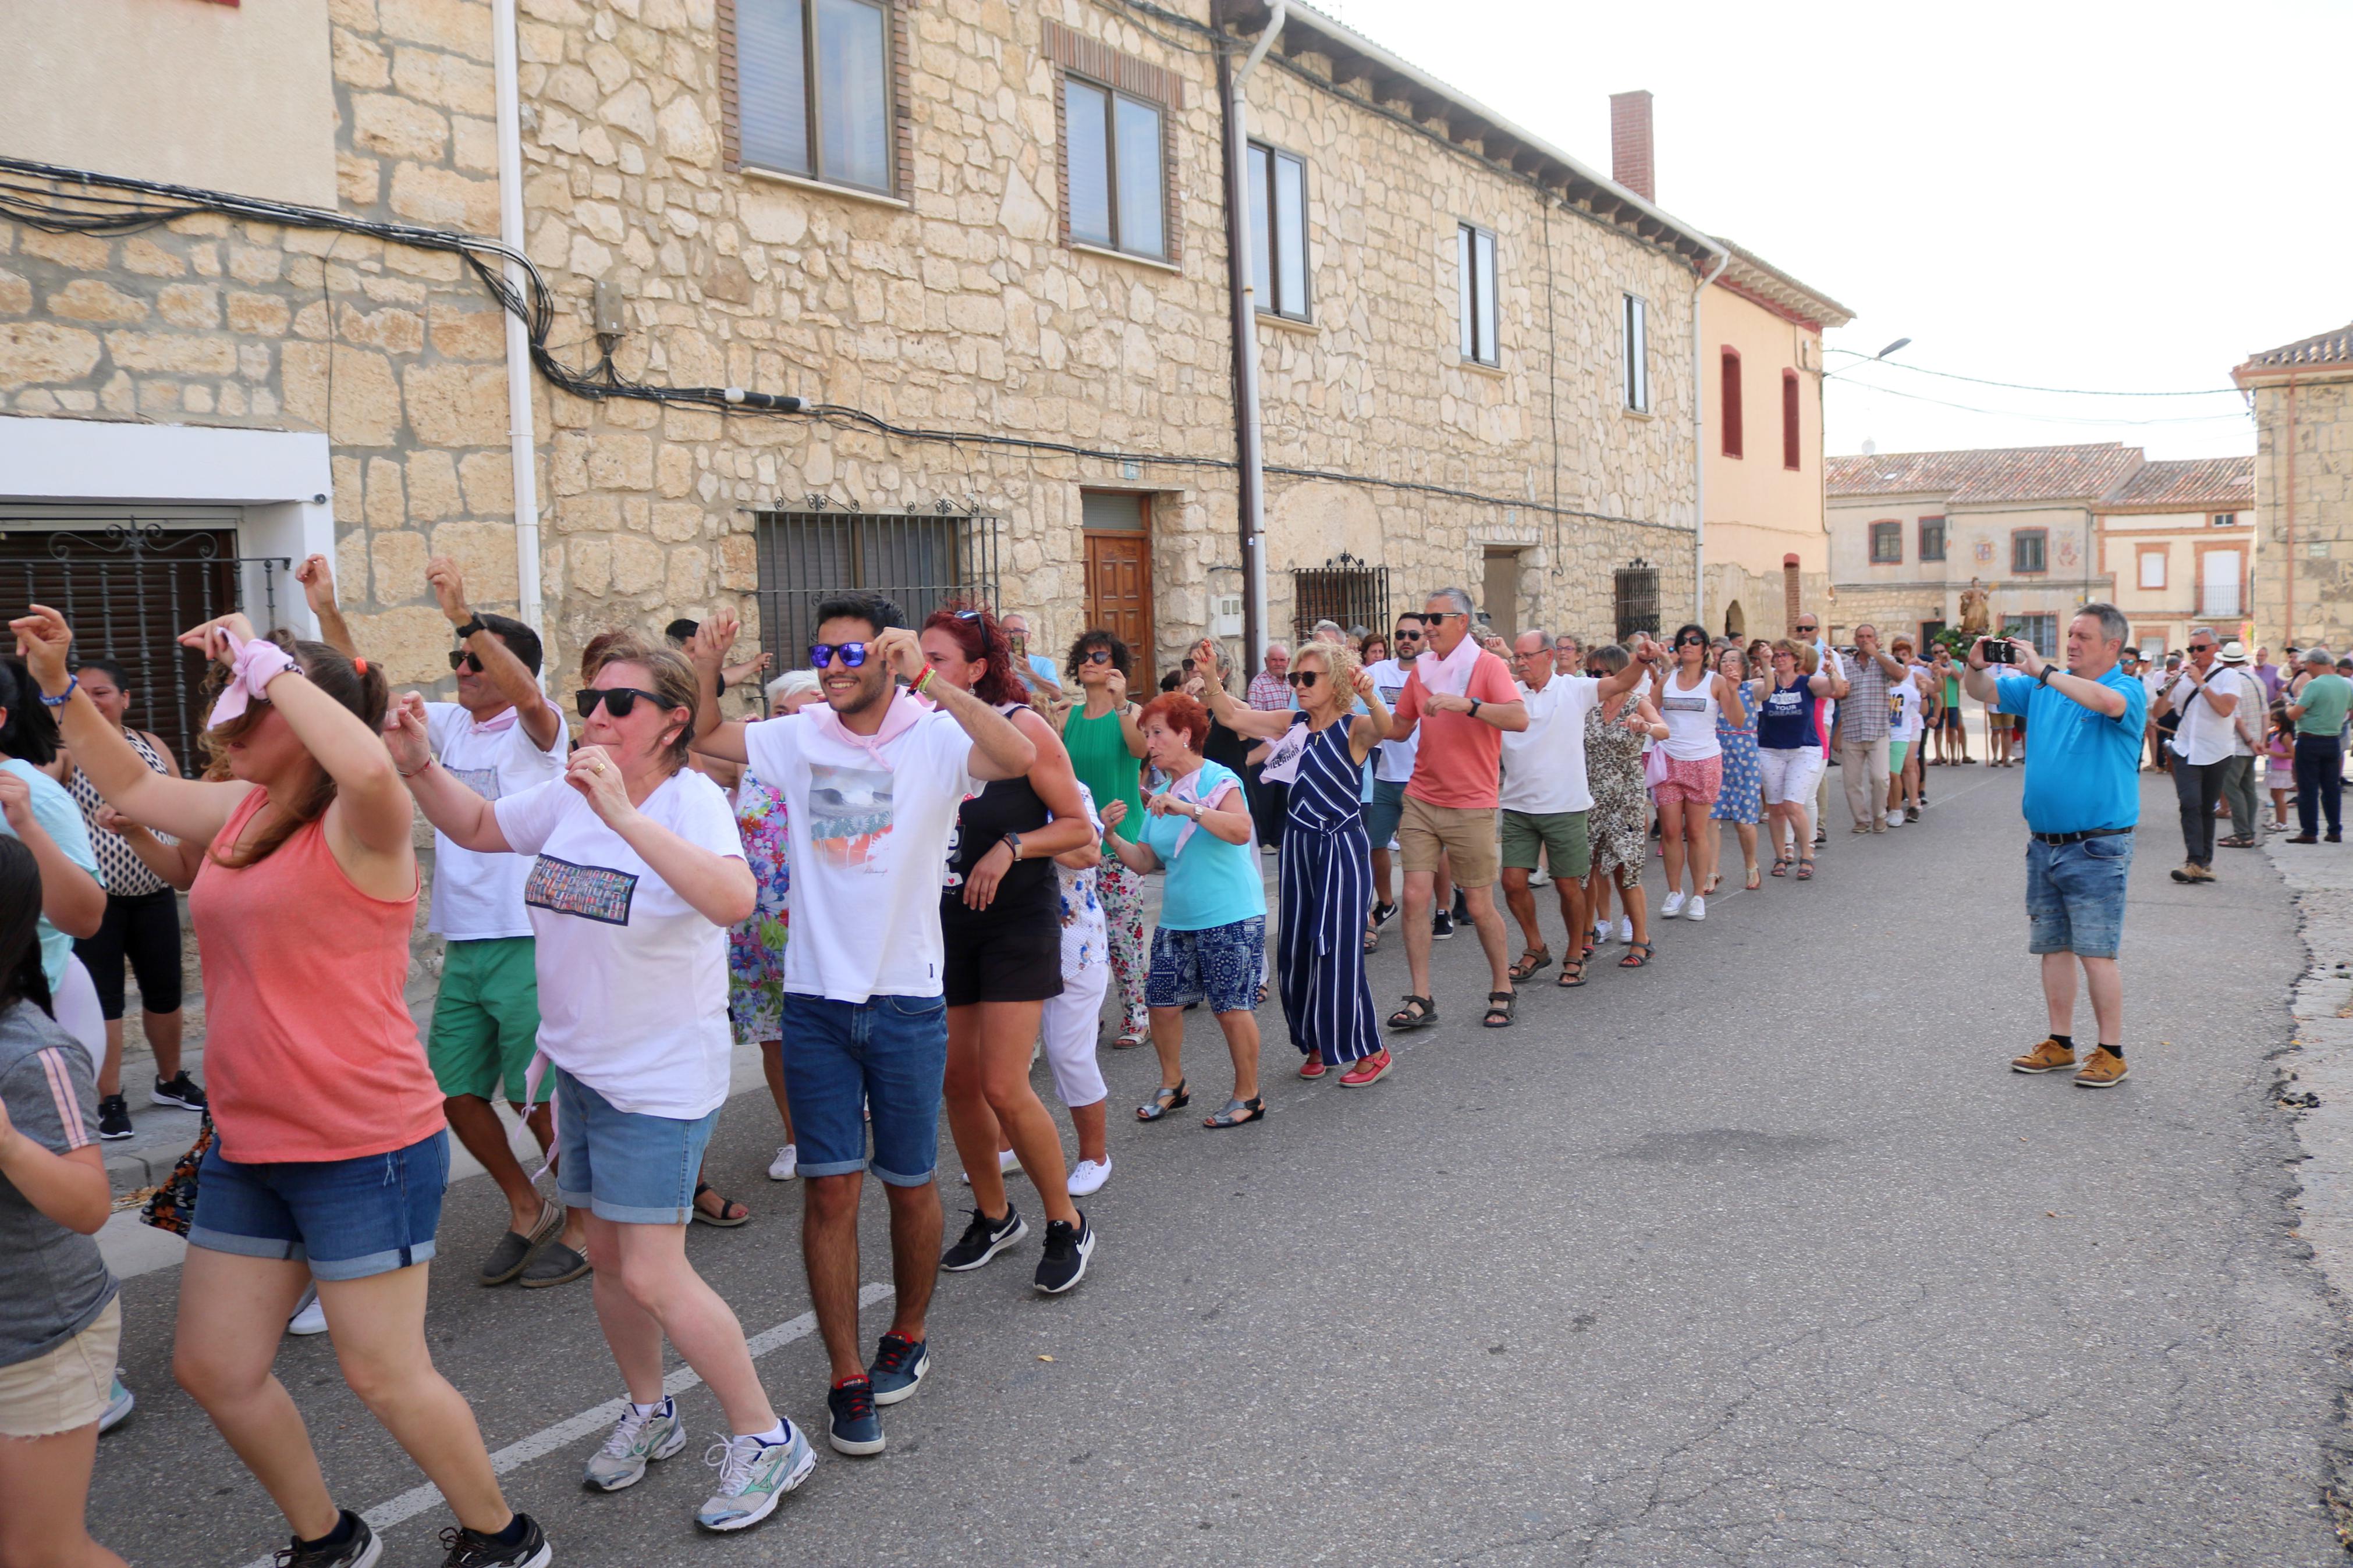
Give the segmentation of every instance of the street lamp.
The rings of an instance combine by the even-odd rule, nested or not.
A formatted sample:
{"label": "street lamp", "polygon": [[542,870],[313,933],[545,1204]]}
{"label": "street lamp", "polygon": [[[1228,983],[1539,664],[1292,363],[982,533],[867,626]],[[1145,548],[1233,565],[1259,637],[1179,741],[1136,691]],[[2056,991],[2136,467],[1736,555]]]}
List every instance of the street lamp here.
{"label": "street lamp", "polygon": [[[1884,360],[1891,354],[1908,346],[1913,341],[1909,336],[1899,338],[1887,344],[1874,354],[1868,357],[1854,355],[1862,363],[1871,363]],[[1826,381],[1844,374],[1848,370],[1861,367],[1857,364],[1839,371],[1823,373],[1822,379]],[[1834,352],[1852,353],[1854,351],[1831,350]]]}

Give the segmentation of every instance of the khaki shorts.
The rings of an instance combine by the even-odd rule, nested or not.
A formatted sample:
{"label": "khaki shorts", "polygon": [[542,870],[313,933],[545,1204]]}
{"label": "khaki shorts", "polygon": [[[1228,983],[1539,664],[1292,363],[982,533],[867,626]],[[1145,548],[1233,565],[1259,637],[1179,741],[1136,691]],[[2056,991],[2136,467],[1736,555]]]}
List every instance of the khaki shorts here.
{"label": "khaki shorts", "polygon": [[97,1422],[108,1407],[121,1332],[120,1300],[110,1301],[95,1320],[77,1335],[34,1359],[0,1368],[0,1436],[23,1438],[40,1437],[72,1431]]}
{"label": "khaki shorts", "polygon": [[1541,848],[1552,876],[1557,879],[1581,879],[1591,870],[1587,813],[1529,814],[1505,809],[1500,815],[1502,862],[1505,868],[1533,871],[1537,866]]}
{"label": "khaki shorts", "polygon": [[1406,873],[1436,873],[1442,852],[1447,857],[1455,886],[1468,888],[1486,887],[1495,882],[1498,867],[1496,809],[1437,807],[1409,795],[1406,796],[1397,835]]}

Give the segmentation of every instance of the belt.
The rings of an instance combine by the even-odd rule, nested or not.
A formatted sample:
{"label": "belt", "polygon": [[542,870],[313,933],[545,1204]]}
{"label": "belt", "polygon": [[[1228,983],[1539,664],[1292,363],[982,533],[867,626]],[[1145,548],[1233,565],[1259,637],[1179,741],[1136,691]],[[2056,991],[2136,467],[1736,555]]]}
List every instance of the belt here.
{"label": "belt", "polygon": [[2030,837],[2038,842],[2053,847],[2070,845],[2092,838],[2129,834],[2136,830],[2133,826],[2087,830],[2061,834],[2031,833]]}

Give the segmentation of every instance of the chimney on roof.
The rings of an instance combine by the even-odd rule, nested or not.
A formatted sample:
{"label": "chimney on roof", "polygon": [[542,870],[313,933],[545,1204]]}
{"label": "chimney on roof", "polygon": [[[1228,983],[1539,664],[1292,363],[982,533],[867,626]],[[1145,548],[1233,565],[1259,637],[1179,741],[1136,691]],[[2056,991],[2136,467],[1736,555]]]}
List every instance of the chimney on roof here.
{"label": "chimney on roof", "polygon": [[1645,89],[1610,95],[1613,179],[1647,201],[1656,201],[1652,126],[1652,94]]}

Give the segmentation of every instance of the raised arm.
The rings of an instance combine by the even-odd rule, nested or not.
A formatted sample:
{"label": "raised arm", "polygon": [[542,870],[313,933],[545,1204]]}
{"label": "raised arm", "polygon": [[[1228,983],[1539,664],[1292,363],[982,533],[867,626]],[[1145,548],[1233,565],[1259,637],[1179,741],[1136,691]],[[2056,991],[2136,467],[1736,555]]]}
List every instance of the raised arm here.
{"label": "raised arm", "polygon": [[[955,720],[973,742],[974,753],[969,767],[973,776],[987,782],[1025,776],[1037,762],[1036,748],[1019,728],[988,704],[947,681],[934,678],[924,679],[920,692]],[[914,680],[928,668],[915,634],[903,626],[883,629],[870,649],[869,658],[881,657],[894,670]]]}
{"label": "raised arm", "polygon": [[1138,875],[1145,875],[1159,869],[1160,864],[1155,852],[1145,845],[1124,838],[1116,831],[1126,816],[1127,806],[1125,801],[1114,799],[1105,804],[1100,813],[1105,830],[1104,842],[1123,865]]}
{"label": "raised arm", "polygon": [[[540,752],[552,749],[564,725],[560,715],[551,709],[533,671],[488,627],[479,627],[466,638],[464,647],[481,665],[484,677],[515,710],[523,729]],[[427,579],[452,628],[461,628],[477,618],[465,595],[462,575],[451,557],[436,557],[427,563]]]}
{"label": "raised arm", "polygon": [[401,780],[429,823],[461,848],[484,853],[511,852],[511,847],[498,823],[492,803],[452,776],[431,753],[425,700],[414,690],[402,694],[387,712],[385,744]]}
{"label": "raised arm", "polygon": [[[1019,835],[1021,860],[1053,858],[1096,844],[1096,836],[1067,752],[1044,719],[1030,709],[1021,709],[1012,718],[1038,752],[1038,762],[1026,775],[1053,817],[1044,827]],[[1002,877],[1016,860],[1012,846],[1001,839],[980,858],[965,879],[963,896],[966,907],[985,910],[992,900]]]}
{"label": "raised arm", "polygon": [[18,651],[43,693],[53,699],[70,692],[69,700],[55,710],[63,737],[81,770],[106,801],[134,820],[204,847],[209,846],[252,785],[240,782],[214,783],[167,777],[154,773],[73,679],[66,666],[73,634],[61,615],[53,608],[34,604],[28,615],[10,622]]}
{"label": "raised arm", "polygon": [[2098,681],[2075,676],[2042,658],[2029,642],[2014,640],[2019,652],[2021,674],[2030,679],[2035,679],[2074,702],[2111,719],[2122,717],[2129,707],[2125,694]]}
{"label": "raised arm", "polygon": [[563,782],[581,794],[602,820],[617,833],[678,896],[714,925],[733,926],[750,916],[756,903],[757,886],[749,866],[740,855],[723,855],[695,843],[643,816],[630,802],[618,761],[608,762],[605,748],[590,744],[573,752]]}
{"label": "raised arm", "polygon": [[313,553],[294,570],[295,580],[303,587],[306,601],[319,622],[322,640],[351,658],[361,657],[354,638],[339,607],[331,566],[325,555]]}
{"label": "raised arm", "polygon": [[106,910],[106,893],[97,878],[72,859],[40,823],[33,811],[30,782],[16,773],[0,770],[0,816],[34,854],[41,879],[43,915],[59,930],[75,938],[90,938],[98,932]]}
{"label": "raised arm", "polygon": [[1360,763],[1375,746],[1387,739],[1392,726],[1392,715],[1379,693],[1377,683],[1367,669],[1360,668],[1356,675],[1355,690],[1368,710],[1366,714],[1353,717],[1350,722],[1351,759]]}
{"label": "raised arm", "polygon": [[[1294,715],[1288,710],[1261,710],[1248,707],[1234,698],[1220,680],[1205,679],[1201,681],[1203,701],[1216,721],[1240,737],[1266,740],[1280,738],[1291,726]],[[1217,646],[1213,639],[1202,639],[1194,651],[1197,669],[1216,669]]]}
{"label": "raised arm", "polygon": [[688,658],[697,676],[698,697],[693,724],[692,751],[701,755],[740,764],[749,763],[744,738],[745,721],[724,720],[719,703],[724,653],[736,637],[740,624],[732,611],[723,607],[707,616],[688,646]]}

